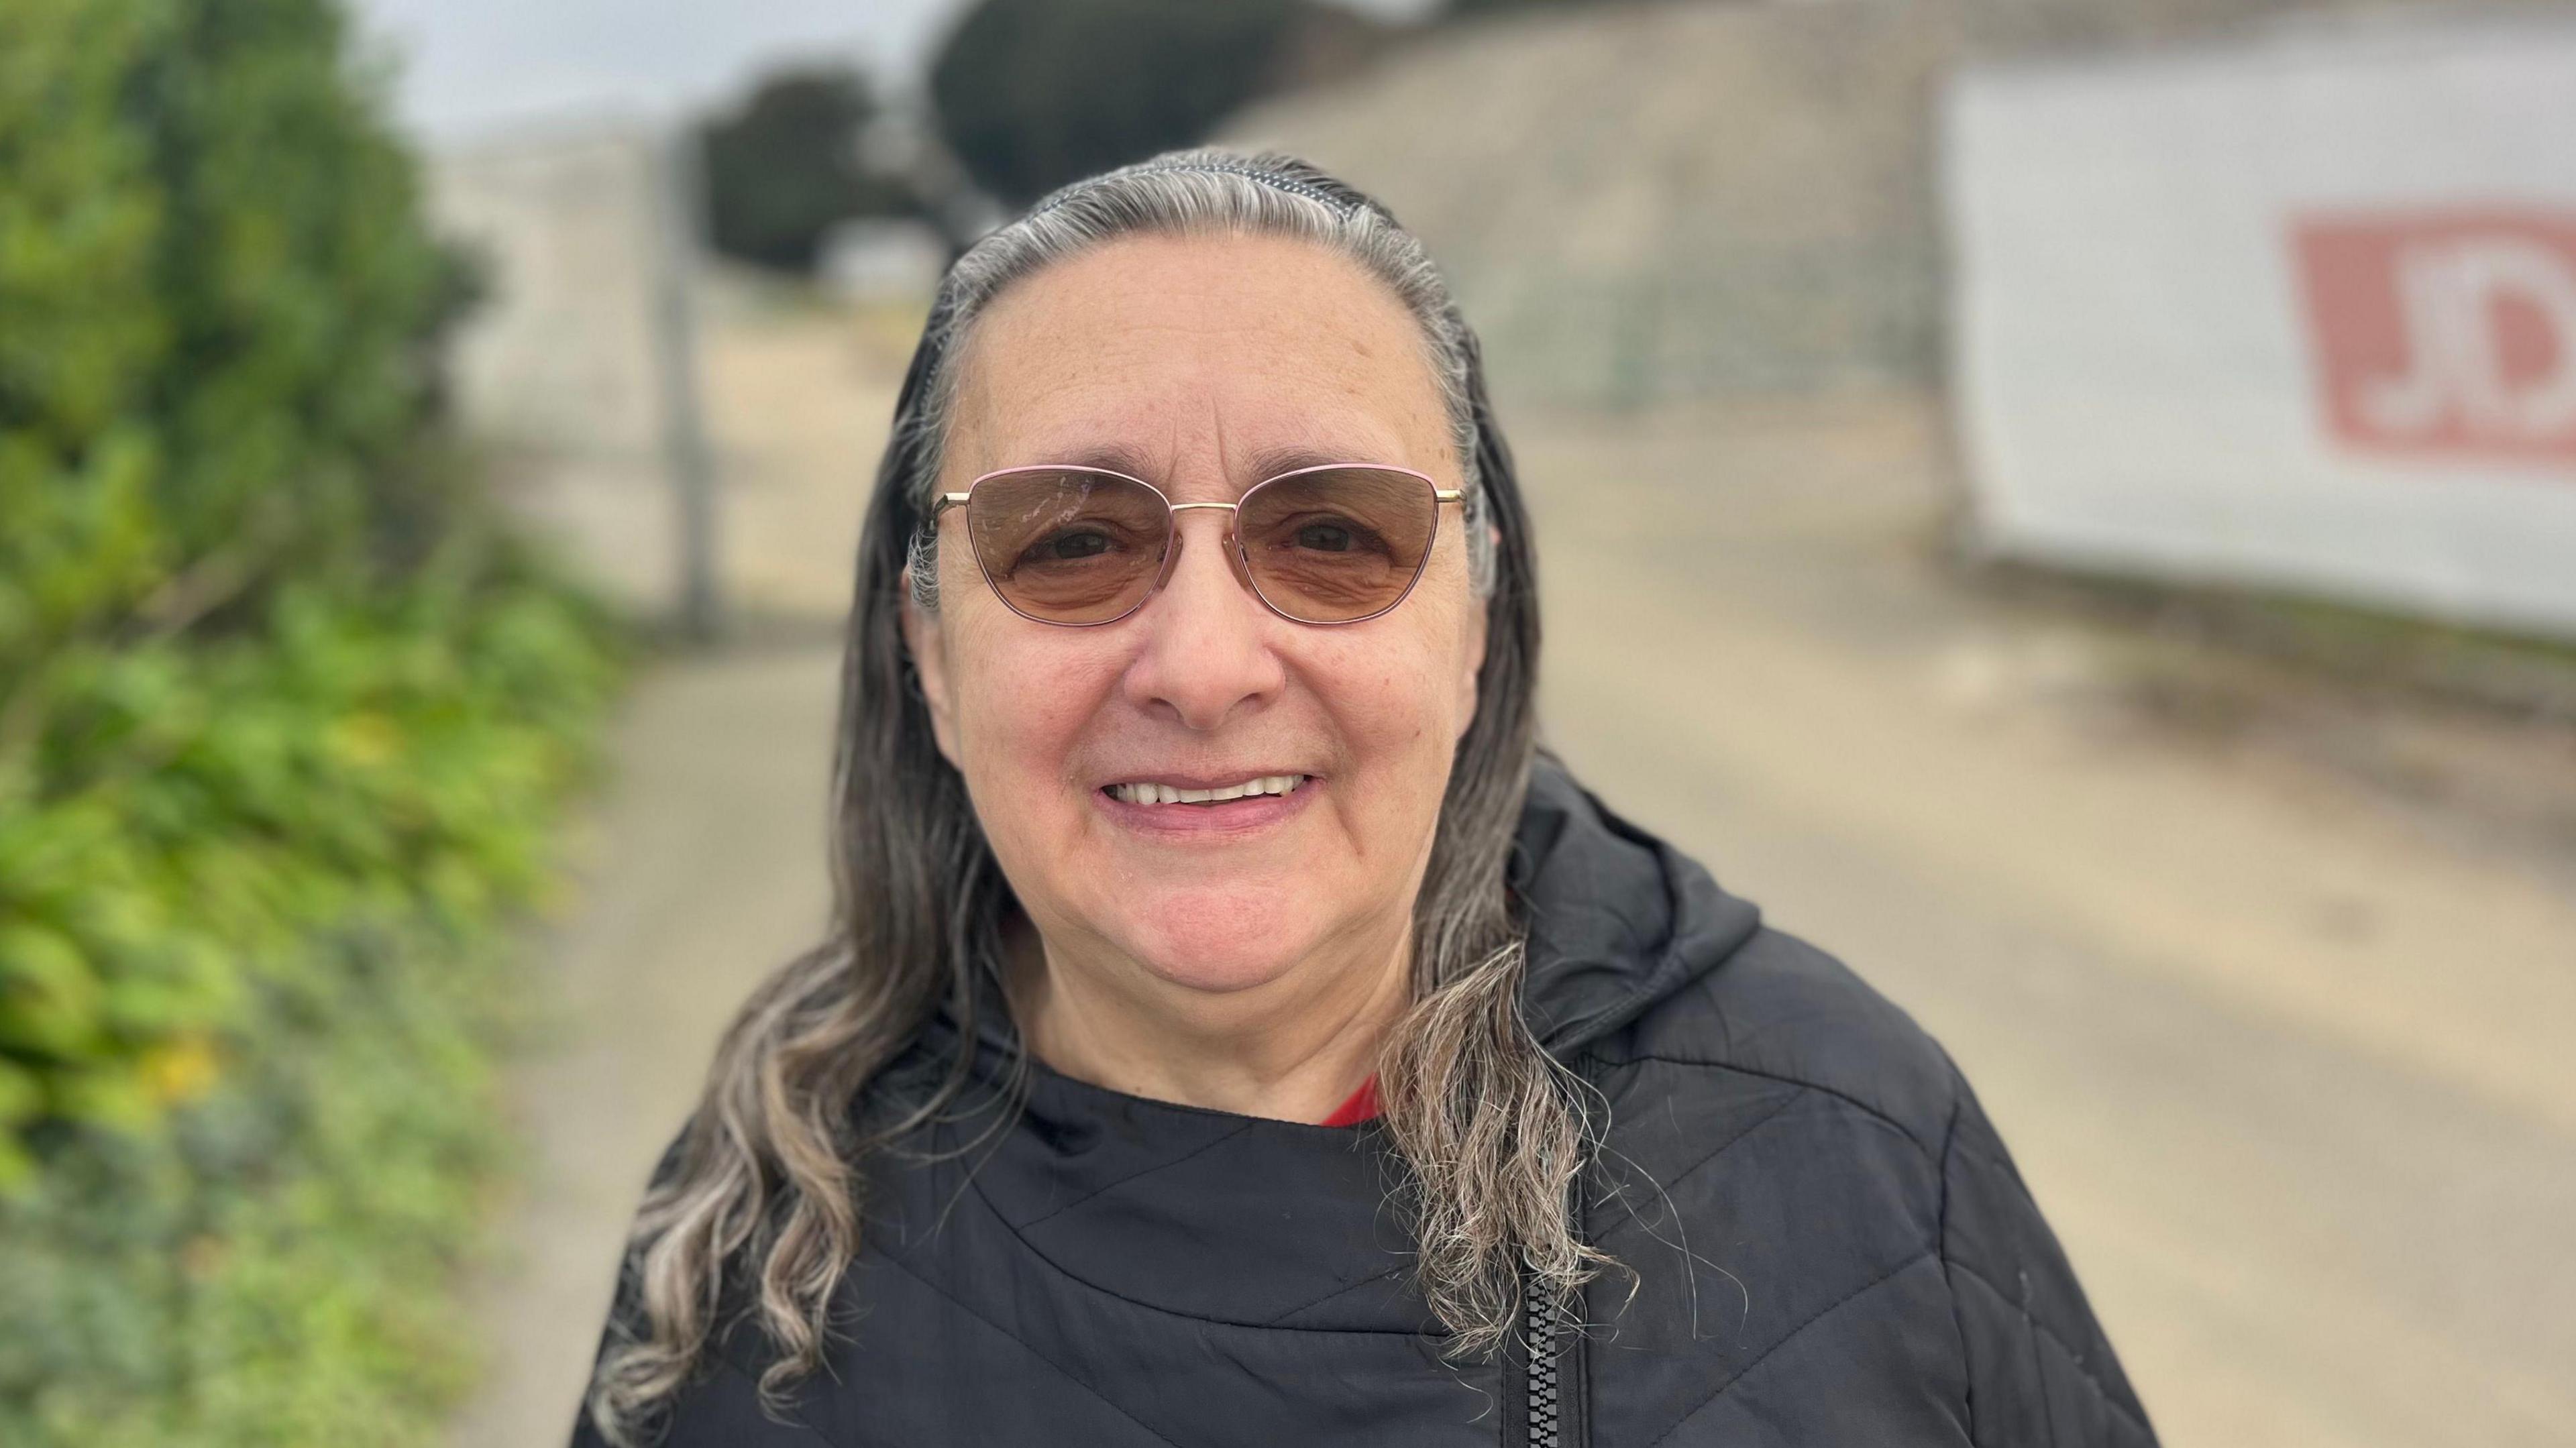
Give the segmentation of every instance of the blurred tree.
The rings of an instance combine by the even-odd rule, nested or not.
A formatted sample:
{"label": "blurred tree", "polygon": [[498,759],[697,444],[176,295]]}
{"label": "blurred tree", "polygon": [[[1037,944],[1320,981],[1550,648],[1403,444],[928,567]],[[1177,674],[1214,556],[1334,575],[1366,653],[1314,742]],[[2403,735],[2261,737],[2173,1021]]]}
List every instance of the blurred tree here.
{"label": "blurred tree", "polygon": [[1280,82],[1300,36],[1321,22],[1308,0],[981,0],[952,32],[932,68],[930,86],[941,129],[951,149],[978,183],[1012,206],[1022,206],[1059,185],[1168,148],[1196,143],[1223,117]]}
{"label": "blurred tree", "polygon": [[865,76],[851,67],[789,69],[764,78],[738,110],[708,122],[703,130],[707,204],[713,245],[719,253],[759,266],[796,273],[812,269],[822,237],[835,223],[860,216],[910,214],[919,209],[903,182],[873,174],[862,162],[861,137],[878,116],[879,105]]}

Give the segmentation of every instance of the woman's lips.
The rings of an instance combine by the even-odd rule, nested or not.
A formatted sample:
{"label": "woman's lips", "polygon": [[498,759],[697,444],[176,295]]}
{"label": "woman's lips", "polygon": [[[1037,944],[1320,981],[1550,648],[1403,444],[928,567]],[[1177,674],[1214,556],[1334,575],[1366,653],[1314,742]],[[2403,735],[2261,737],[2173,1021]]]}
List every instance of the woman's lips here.
{"label": "woman's lips", "polygon": [[1313,775],[1285,773],[1250,776],[1223,783],[1174,782],[1147,780],[1121,782],[1092,791],[1094,799],[1107,817],[1139,833],[1168,838],[1225,837],[1258,830],[1300,813],[1324,783]]}

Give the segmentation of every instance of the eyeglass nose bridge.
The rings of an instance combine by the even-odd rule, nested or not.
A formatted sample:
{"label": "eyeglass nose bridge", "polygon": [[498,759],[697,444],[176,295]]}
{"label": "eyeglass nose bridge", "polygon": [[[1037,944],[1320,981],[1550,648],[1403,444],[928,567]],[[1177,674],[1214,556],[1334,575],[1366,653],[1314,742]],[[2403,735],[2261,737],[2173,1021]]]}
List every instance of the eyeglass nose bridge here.
{"label": "eyeglass nose bridge", "polygon": [[[1230,514],[1220,546],[1229,569],[1240,586],[1258,603],[1277,611],[1250,575],[1249,564],[1234,526],[1241,507],[1240,500],[1232,502],[1203,501],[1165,504],[1172,515],[1195,509],[1223,511]],[[1146,600],[1163,590],[1177,566],[1184,541],[1175,521],[1168,538],[1163,566]]]}

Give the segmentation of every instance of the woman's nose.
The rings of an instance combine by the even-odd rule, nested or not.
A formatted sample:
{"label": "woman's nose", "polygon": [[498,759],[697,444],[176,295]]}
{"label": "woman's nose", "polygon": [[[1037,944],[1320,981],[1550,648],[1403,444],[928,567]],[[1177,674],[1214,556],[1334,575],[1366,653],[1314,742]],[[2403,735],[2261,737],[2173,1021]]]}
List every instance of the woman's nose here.
{"label": "woman's nose", "polygon": [[1211,732],[1273,700],[1284,685],[1285,670],[1269,639],[1275,618],[1240,580],[1226,536],[1231,513],[1193,510],[1177,516],[1172,546],[1179,550],[1164,588],[1136,615],[1144,640],[1125,677],[1131,699],[1149,712],[1162,713],[1196,732]]}

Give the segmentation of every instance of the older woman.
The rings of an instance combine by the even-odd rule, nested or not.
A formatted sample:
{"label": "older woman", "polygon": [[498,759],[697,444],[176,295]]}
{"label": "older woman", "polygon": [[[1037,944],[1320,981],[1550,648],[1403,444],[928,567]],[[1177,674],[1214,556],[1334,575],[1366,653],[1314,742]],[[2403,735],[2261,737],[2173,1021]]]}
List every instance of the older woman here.
{"label": "older woman", "polygon": [[1935,1044],[1834,960],[1771,929],[1692,862],[1607,810],[1533,746],[1538,631],[1529,529],[1470,334],[1422,247],[1375,201],[1293,159],[1193,150],[1069,186],[967,253],[945,280],[911,368],[864,531],[838,745],[835,930],[746,1005],[642,1207],[577,1441],[684,1445],[1937,1444],[2150,1445],[2153,1435],[2051,1235],[1965,1082]]}

